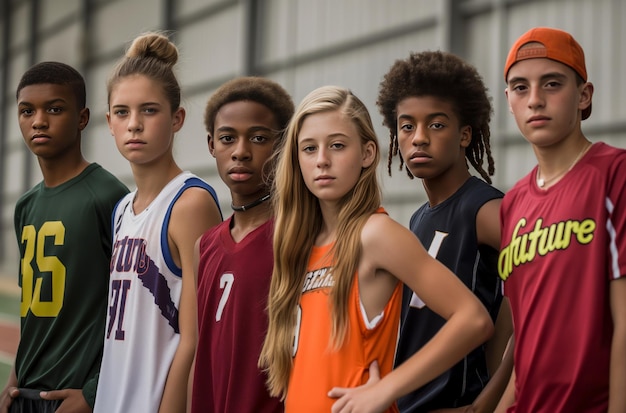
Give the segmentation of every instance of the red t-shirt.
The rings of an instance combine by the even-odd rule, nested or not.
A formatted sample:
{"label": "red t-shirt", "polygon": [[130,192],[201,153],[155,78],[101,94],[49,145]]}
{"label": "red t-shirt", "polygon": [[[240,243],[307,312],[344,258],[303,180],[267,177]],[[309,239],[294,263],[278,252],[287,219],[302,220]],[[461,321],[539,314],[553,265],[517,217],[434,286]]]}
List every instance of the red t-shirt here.
{"label": "red t-shirt", "polygon": [[516,403],[507,412],[606,412],[608,405],[610,352],[613,326],[610,310],[609,283],[626,275],[626,198],[623,194],[626,187],[626,151],[597,142],[587,153],[561,180],[544,192],[535,185],[536,169],[516,184],[504,197],[501,209],[502,247],[499,259],[499,274],[505,280],[504,291],[510,300],[515,330]]}

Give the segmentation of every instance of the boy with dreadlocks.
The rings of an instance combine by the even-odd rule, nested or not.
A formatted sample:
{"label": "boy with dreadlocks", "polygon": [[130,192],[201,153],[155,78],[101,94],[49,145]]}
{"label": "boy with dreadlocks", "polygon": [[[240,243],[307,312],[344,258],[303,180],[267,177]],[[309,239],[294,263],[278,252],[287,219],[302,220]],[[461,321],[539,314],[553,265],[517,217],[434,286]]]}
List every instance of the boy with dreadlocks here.
{"label": "boy with dreadlocks", "polygon": [[[398,403],[401,412],[428,412],[436,409],[462,407],[475,402],[476,411],[492,411],[506,385],[511,366],[500,370],[497,380],[477,399],[500,364],[512,329],[508,304],[502,297],[502,287],[497,274],[497,259],[500,240],[499,209],[503,193],[490,185],[494,169],[489,140],[490,134],[489,124],[492,108],[483,80],[475,68],[455,55],[439,51],[426,51],[395,62],[381,82],[377,104],[390,133],[388,171],[390,176],[393,157],[398,156],[410,178],[420,177],[429,200],[411,216],[410,228],[428,250],[429,254],[445,264],[484,304],[496,326],[493,338],[466,355],[464,359],[428,384],[401,398]],[[405,286],[403,301],[400,337],[395,365],[400,364],[424,346],[444,326],[445,320],[424,305],[419,296]],[[467,165],[468,161],[485,181],[472,176]],[[488,166],[486,172],[482,165],[486,156]]]}

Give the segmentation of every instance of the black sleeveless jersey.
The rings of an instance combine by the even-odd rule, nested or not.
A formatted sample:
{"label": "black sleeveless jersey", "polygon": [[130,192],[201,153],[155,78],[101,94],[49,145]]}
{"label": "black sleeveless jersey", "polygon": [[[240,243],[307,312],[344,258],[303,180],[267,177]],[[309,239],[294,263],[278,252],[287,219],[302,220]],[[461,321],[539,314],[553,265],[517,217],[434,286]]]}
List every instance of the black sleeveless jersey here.
{"label": "black sleeveless jersey", "polygon": [[[482,301],[495,323],[502,299],[502,288],[497,269],[498,251],[486,245],[477,245],[476,217],[479,210],[489,200],[503,197],[503,193],[476,177],[470,177],[457,192],[440,204],[432,208],[426,202],[411,217],[410,228],[417,236],[431,255],[448,267]],[[471,403],[483,389],[489,379],[485,355],[485,349],[483,344],[470,353],[452,368],[421,388],[401,398],[397,403],[401,412],[426,412],[434,409],[458,407]],[[406,285],[404,288],[400,338],[396,358],[396,365],[400,364],[414,354],[438,332],[446,321],[426,306]]]}

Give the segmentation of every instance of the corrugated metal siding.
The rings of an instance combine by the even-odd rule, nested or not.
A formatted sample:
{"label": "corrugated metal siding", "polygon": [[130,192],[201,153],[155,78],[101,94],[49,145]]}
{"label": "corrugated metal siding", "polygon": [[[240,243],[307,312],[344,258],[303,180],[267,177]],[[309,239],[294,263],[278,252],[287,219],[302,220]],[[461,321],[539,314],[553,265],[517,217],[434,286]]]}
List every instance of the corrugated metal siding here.
{"label": "corrugated metal siding", "polygon": [[[31,179],[23,183],[24,163],[28,156],[15,119],[15,87],[23,71],[35,60],[58,59],[81,68],[87,81],[91,120],[83,139],[87,158],[100,163],[132,186],[132,178],[128,164],[118,153],[105,121],[106,103],[106,79],[113,65],[136,35],[147,30],[173,29],[181,54],[178,70],[184,93],[183,103],[188,113],[185,126],[177,138],[175,153],[180,165],[201,175],[215,186],[228,214],[228,192],[216,173],[213,159],[208,156],[202,118],[206,99],[219,84],[248,70],[273,79],[284,85],[297,102],[312,89],[324,84],[337,84],[349,87],[367,104],[379,136],[382,153],[380,172],[386,207],[394,218],[406,225],[411,214],[425,198],[420,180],[410,180],[394,161],[393,177],[387,177],[388,132],[383,128],[375,103],[380,80],[394,60],[404,58],[412,51],[441,49],[455,52],[474,64],[483,76],[493,98],[492,148],[496,162],[495,185],[506,190],[535,164],[533,153],[518,132],[505,100],[502,67],[510,44],[531,26],[546,25],[562,28],[573,33],[585,49],[590,79],[595,85],[593,116],[582,125],[592,140],[605,140],[617,146],[626,147],[626,85],[622,74],[626,65],[626,28],[621,26],[626,17],[626,4],[619,0],[466,0],[388,0],[267,0],[263,1],[203,0],[179,0],[172,3],[173,15],[164,16],[168,0],[155,1],[148,6],[141,0],[108,1],[60,0],[39,2],[40,27],[30,27],[32,0],[11,0],[12,13],[0,21],[3,27],[11,21],[7,50],[1,49],[0,73],[7,74],[0,102],[4,153],[0,153],[2,183],[0,197],[0,272],[15,271],[17,256],[12,220],[14,203],[24,190],[41,179],[36,160],[30,163]],[[35,50],[30,47],[31,35],[38,39]],[[255,13],[252,26],[246,16]],[[257,33],[246,34],[252,27],[258,28]],[[170,20],[174,27],[163,27]]]}

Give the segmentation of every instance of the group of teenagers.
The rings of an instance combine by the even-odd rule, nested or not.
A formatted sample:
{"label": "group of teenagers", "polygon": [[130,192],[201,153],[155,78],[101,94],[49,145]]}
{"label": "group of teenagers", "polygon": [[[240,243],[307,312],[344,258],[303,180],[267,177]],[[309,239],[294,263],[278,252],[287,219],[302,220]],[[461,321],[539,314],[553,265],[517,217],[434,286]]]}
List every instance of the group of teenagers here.
{"label": "group of teenagers", "polygon": [[107,122],[120,154],[129,161],[136,188],[130,192],[116,177],[81,155],[81,132],[89,122],[84,80],[76,70],[58,61],[34,64],[21,78],[16,93],[19,125],[26,144],[37,158],[44,180],[20,198],[15,207],[15,229],[20,251],[21,337],[13,371],[0,397],[0,412],[166,412],[306,413],[311,412],[626,412],[626,151],[600,142],[592,144],[582,133],[581,121],[589,117],[594,86],[588,81],[583,50],[568,32],[539,26],[523,34],[511,47],[503,70],[508,107],[538,163],[505,194],[491,185],[495,167],[490,145],[491,98],[477,70],[461,58],[443,51],[423,51],[394,62],[382,79],[376,103],[389,134],[388,174],[397,158],[400,171],[420,180],[428,199],[412,216],[408,228],[392,219],[384,209],[377,174],[381,151],[366,105],[346,87],[324,86],[311,91],[296,107],[282,85],[262,77],[238,77],[223,84],[209,97],[204,114],[208,146],[220,177],[230,191],[232,213],[224,219],[215,191],[207,182],[178,166],[173,155],[174,137],[186,121],[175,71],[178,49],[162,32],[138,35],[107,80]]}

